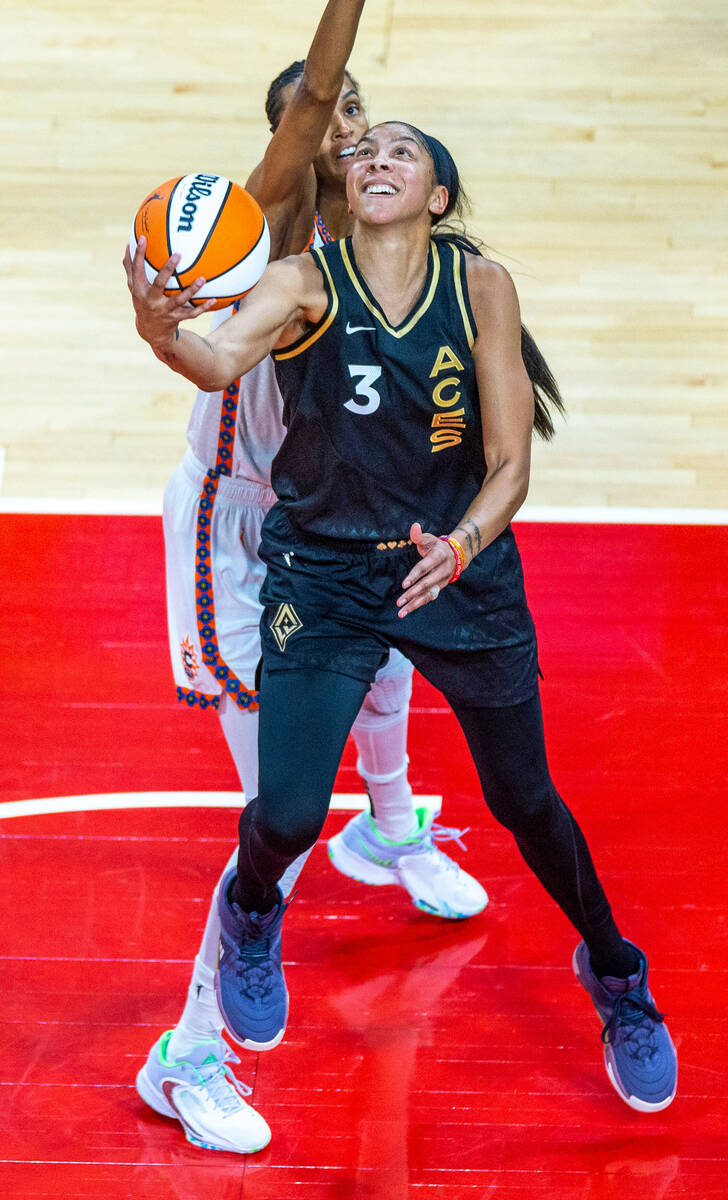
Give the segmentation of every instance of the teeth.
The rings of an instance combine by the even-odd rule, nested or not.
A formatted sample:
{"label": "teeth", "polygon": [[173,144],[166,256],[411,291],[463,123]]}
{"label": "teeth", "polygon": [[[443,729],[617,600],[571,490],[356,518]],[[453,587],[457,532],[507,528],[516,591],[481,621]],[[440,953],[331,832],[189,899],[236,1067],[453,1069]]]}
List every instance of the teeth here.
{"label": "teeth", "polygon": [[354,154],[355,149],[354,145],[341,151],[338,157],[343,158],[349,157]]}
{"label": "teeth", "polygon": [[372,185],[368,185],[365,189],[366,194],[374,194],[395,195],[397,190],[389,185],[380,185],[374,184]]}

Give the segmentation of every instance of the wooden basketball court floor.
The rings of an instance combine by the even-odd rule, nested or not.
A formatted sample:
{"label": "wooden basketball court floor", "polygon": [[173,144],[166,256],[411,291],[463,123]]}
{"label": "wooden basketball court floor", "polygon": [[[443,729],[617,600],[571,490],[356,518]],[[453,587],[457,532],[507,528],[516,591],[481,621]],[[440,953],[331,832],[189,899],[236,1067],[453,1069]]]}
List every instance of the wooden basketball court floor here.
{"label": "wooden basketball court floor", "polygon": [[[575,935],[526,870],[507,834],[488,817],[454,720],[437,692],[417,681],[411,716],[411,776],[416,792],[442,795],[445,823],[470,828],[458,857],[485,883],[491,900],[482,915],[463,923],[438,922],[416,912],[398,889],[365,887],[337,875],[317,845],[287,919],[284,953],[292,1003],[288,1036],[272,1053],[243,1055],[239,1072],[274,1131],[270,1147],[250,1159],[192,1148],[177,1125],[145,1108],[133,1080],[151,1042],[177,1019],[214,881],[235,840],[235,779],[214,713],[180,708],[172,698],[164,629],[161,527],[157,517],[8,515],[0,516],[6,576],[0,662],[14,663],[3,711],[2,843],[5,914],[0,935],[2,1021],[0,1191],[15,1200],[61,1197],[282,1200],[548,1198],[563,1200],[705,1200],[725,1196],[728,1104],[725,831],[728,530],[724,527],[519,523],[518,531],[540,642],[547,730],[554,777],[584,826],[619,920],[629,936],[648,949],[657,1001],[668,1014],[680,1057],[679,1097],[664,1114],[642,1116],[622,1105],[603,1073],[598,1020],[568,967]],[[337,779],[337,794],[360,791],[349,750]],[[338,830],[347,814],[333,811],[323,836]]]}

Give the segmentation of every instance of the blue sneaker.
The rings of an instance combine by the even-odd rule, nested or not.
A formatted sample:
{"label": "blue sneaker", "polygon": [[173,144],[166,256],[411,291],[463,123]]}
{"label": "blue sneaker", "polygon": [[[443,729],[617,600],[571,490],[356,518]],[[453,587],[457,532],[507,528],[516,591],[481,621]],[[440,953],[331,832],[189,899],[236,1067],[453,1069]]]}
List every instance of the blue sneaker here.
{"label": "blue sneaker", "polygon": [[583,940],[575,949],[572,965],[577,978],[587,991],[604,1025],[602,1037],[606,1070],[612,1084],[623,1100],[632,1108],[642,1112],[656,1112],[665,1109],[674,1099],[677,1083],[677,1056],[671,1037],[648,989],[648,963],[645,955],[635,946],[642,962],[639,971],[626,979],[608,977],[598,978],[592,970],[587,948]]}
{"label": "blue sneaker", "polygon": [[267,914],[246,913],[227,894],[236,875],[234,868],[224,876],[219,888],[218,907],[221,926],[218,963],[214,984],[219,1010],[229,1034],[244,1048],[260,1051],[274,1048],[284,1036],[288,1012],[288,996],[281,960],[281,925],[286,906],[279,891],[277,905]]}

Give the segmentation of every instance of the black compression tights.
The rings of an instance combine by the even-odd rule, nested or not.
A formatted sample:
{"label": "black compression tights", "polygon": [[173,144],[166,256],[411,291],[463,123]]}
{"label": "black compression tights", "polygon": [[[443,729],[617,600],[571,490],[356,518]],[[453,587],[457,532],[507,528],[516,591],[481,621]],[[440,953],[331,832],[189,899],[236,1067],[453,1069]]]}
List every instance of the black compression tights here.
{"label": "black compression tights", "polygon": [[499,822],[512,832],[526,863],[585,940],[596,974],[628,975],[637,968],[637,955],[623,940],[617,928],[582,831],[553,784],[547,765],[540,698],[537,693],[532,699],[515,706],[500,708],[469,708],[451,700],[451,706],[463,730],[478,773],[488,807]]}
{"label": "black compression tights", "polygon": [[269,673],[264,670],[261,678],[259,729],[259,796],[245,807],[239,821],[240,847],[236,890],[243,909],[264,912],[276,902],[276,884],[288,865],[316,841],[325,822],[334,781],[346,740],[368,689],[368,683],[330,672],[299,670]]}
{"label": "black compression tights", "polygon": [[[237,898],[245,910],[265,912],[275,902],[277,882],[290,862],[315,842],[323,826],[338,765],[347,736],[368,688],[366,683],[323,671],[264,672],[261,690],[259,795],[241,814]],[[486,802],[496,819],[512,832],[526,862],[587,943],[596,973],[624,975],[634,968],[634,955],[619,934],[582,832],[550,780],[546,757],[539,695],[521,704],[503,708],[469,708],[456,701],[451,705],[464,732],[480,778]]]}

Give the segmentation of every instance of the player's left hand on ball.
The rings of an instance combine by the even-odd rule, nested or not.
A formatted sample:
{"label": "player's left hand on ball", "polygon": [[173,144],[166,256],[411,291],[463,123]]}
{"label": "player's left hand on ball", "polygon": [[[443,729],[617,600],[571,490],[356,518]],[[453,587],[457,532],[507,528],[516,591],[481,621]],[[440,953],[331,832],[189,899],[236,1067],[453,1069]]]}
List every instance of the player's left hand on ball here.
{"label": "player's left hand on ball", "polygon": [[400,618],[436,599],[440,592],[448,583],[453,572],[453,553],[449,545],[434,534],[424,532],[420,524],[415,522],[410,528],[410,538],[416,546],[421,557],[421,561],[415,565],[402,582],[403,592],[397,600],[398,614]]}
{"label": "player's left hand on ball", "polygon": [[152,345],[168,343],[175,334],[180,321],[196,317],[214,307],[215,301],[211,300],[199,306],[192,305],[190,301],[204,284],[204,278],[200,277],[188,287],[172,296],[166,296],[164,290],[173,274],[179,261],[180,255],[173,255],[158,273],[154,281],[150,285],[144,267],[146,239],[141,237],[133,257],[127,245],[123,261],[136,315],[136,327],[141,337]]}

